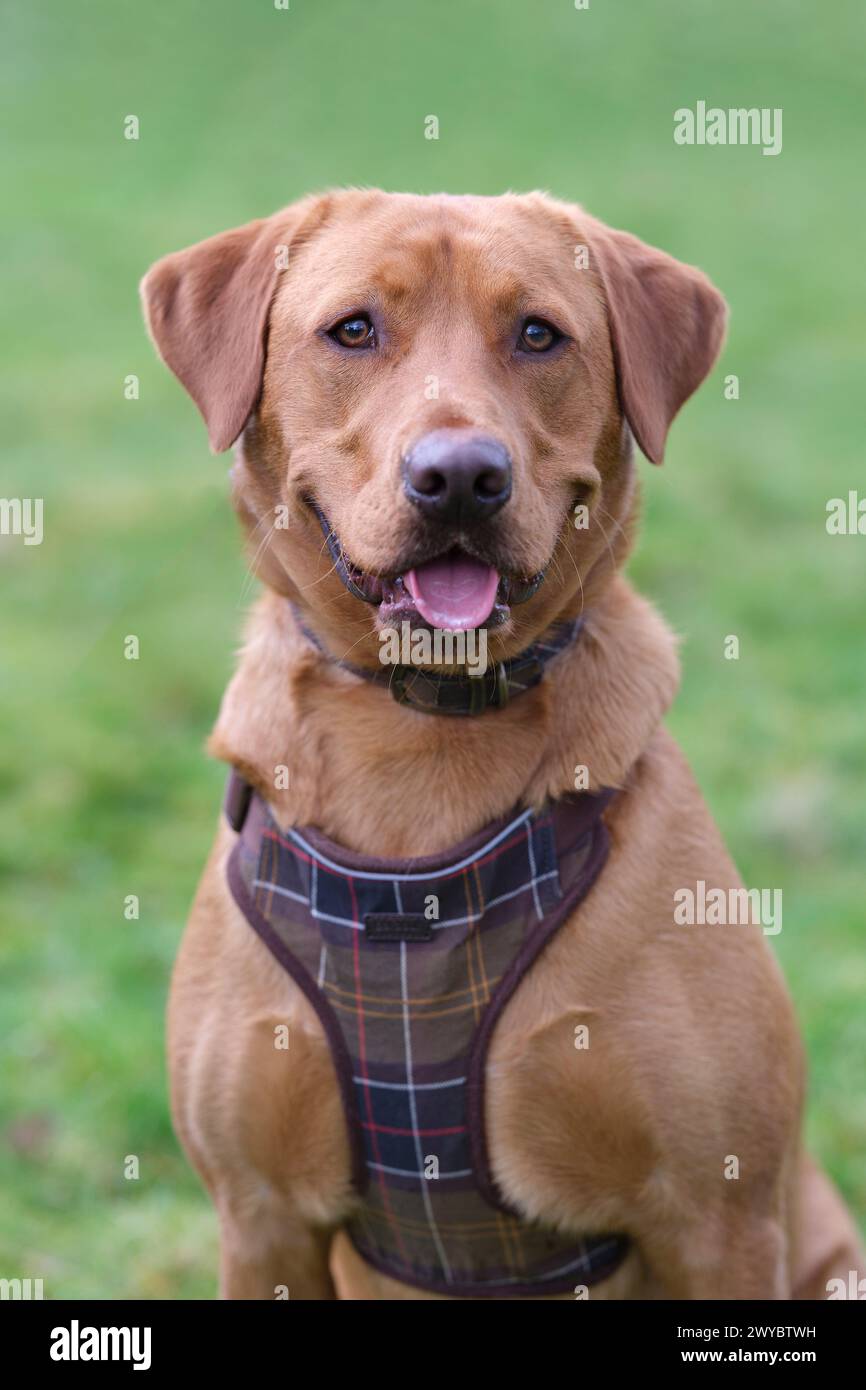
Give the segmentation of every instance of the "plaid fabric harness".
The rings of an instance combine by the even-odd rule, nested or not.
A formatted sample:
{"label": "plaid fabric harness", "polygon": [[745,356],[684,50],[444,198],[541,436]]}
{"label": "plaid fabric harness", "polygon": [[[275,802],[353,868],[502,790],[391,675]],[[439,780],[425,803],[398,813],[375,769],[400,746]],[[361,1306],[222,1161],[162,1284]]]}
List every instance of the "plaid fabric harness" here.
{"label": "plaid fabric harness", "polygon": [[614,1270],[624,1257],[628,1241],[619,1235],[565,1236],[532,1224],[504,1204],[491,1175],[484,1129],[485,1066],[490,1038],[501,1011],[538,955],[588,892],[608,855],[608,834],[601,815],[613,792],[575,794],[554,803],[541,814],[517,811],[444,854],[407,861],[369,860],[335,844],[312,828],[281,830],[262,797],[233,771],[226,798],[226,816],[238,834],[227,871],[233,897],[256,932],[310,1000],[330,1042],[348,1125],[358,1205],[346,1229],[362,1257],[379,1270],[413,1286],[455,1296],[541,1296],[599,1282]]}

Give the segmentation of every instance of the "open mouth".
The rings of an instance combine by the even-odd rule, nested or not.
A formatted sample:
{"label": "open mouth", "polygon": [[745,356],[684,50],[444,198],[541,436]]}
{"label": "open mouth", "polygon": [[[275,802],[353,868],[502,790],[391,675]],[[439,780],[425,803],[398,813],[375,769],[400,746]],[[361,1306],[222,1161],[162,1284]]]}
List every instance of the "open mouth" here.
{"label": "open mouth", "polygon": [[543,570],[527,579],[503,572],[487,561],[457,546],[408,567],[403,572],[392,576],[371,574],[360,569],[348,559],[338,537],[320,508],[311,502],[312,509],[320,522],[336,570],[349,592],[363,601],[378,607],[380,624],[391,626],[407,621],[456,632],[482,627],[498,627],[507,621],[511,607],[527,601],[539,588],[546,576]]}

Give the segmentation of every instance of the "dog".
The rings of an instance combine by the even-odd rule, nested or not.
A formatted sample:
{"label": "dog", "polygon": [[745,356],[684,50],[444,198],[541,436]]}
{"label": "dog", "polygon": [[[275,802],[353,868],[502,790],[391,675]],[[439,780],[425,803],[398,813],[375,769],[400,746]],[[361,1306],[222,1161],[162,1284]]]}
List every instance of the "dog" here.
{"label": "dog", "polygon": [[[804,1062],[791,1002],[761,927],[678,925],[675,895],[698,884],[733,893],[741,882],[681,753],[661,723],[679,683],[675,641],[662,620],[620,573],[635,535],[638,501],[635,450],[660,465],[672,419],[712,369],[725,337],[726,303],[704,274],[548,195],[419,196],[350,189],[323,193],[157,261],[141,284],[154,346],[200,408],[214,452],[235,446],[232,492],[262,589],[209,745],[233,770],[227,804],[176,962],[167,1017],[174,1127],[219,1212],[222,1296],[230,1299],[597,1298],[827,1298],[831,1280],[864,1271],[863,1248],[841,1198],[801,1145]],[[485,636],[486,674],[468,676],[458,660],[385,666],[380,658],[386,631],[408,637],[444,630]]]}

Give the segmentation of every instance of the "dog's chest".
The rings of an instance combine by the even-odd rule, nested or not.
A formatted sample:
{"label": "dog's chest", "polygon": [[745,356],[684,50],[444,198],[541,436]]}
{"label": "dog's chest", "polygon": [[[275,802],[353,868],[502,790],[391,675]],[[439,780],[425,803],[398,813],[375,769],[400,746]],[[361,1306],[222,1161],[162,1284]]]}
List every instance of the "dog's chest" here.
{"label": "dog's chest", "polygon": [[607,857],[607,836],[601,816],[607,796],[557,802],[542,815],[519,811],[445,854],[413,861],[363,860],[311,830],[281,831],[258,796],[247,802],[229,869],[230,887],[246,918],[314,1006],[331,1048],[350,1137],[354,1188],[360,1198],[348,1230],[358,1250],[372,1264],[397,1279],[453,1293],[551,1292],[603,1277],[621,1257],[622,1244],[615,1236],[576,1241],[527,1222],[507,1206],[492,1176],[485,1127],[488,1054],[495,1024],[537,957],[587,893]]}

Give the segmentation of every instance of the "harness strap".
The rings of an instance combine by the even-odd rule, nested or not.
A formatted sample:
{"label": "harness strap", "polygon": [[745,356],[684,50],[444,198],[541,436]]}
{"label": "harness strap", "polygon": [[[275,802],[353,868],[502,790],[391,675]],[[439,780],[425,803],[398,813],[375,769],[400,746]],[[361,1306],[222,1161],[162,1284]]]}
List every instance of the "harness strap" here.
{"label": "harness strap", "polygon": [[228,779],[224,798],[223,811],[230,826],[236,833],[241,833],[246,820],[253,794],[253,787],[236,768],[232,766]]}

